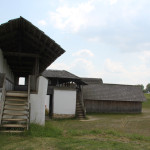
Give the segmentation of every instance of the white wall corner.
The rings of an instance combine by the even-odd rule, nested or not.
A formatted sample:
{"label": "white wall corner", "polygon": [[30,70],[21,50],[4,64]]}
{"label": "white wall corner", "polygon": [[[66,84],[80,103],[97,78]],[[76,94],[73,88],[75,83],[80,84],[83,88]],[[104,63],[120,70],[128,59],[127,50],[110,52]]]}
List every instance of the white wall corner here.
{"label": "white wall corner", "polygon": [[45,125],[45,102],[48,97],[47,92],[48,80],[42,76],[40,76],[39,79],[38,89],[38,93],[36,94],[30,94],[31,107],[30,120],[31,123],[36,123],[41,125]]}

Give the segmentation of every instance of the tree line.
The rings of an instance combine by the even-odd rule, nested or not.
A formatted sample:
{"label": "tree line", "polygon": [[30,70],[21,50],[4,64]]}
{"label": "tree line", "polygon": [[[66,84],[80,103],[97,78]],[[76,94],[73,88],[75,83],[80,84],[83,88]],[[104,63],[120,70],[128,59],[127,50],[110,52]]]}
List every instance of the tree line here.
{"label": "tree line", "polygon": [[143,84],[139,84],[139,86],[141,86],[143,92],[145,93],[149,93],[150,91],[150,83],[148,83],[144,89],[144,85]]}

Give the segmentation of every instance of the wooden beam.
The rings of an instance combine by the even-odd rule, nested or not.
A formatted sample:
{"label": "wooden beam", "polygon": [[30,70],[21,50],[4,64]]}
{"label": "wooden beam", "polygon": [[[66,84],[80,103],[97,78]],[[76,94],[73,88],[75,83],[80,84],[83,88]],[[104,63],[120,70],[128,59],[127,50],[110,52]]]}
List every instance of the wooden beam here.
{"label": "wooden beam", "polygon": [[14,60],[10,59],[8,60],[10,64],[20,64],[21,62],[21,65],[27,65],[25,66],[30,65],[34,64],[33,63],[33,61],[23,61],[19,62],[19,60],[16,60],[12,59]]}
{"label": "wooden beam", "polygon": [[3,52],[4,56],[13,56],[26,57],[39,57],[39,55],[31,53],[27,53],[15,52]]}
{"label": "wooden beam", "polygon": [[15,69],[17,70],[12,70],[12,72],[20,74],[23,73],[31,73],[33,71],[31,70],[21,70]]}
{"label": "wooden beam", "polygon": [[34,74],[37,75],[39,74],[39,58],[37,56],[35,60],[34,70]]}
{"label": "wooden beam", "polygon": [[13,70],[17,69],[15,70],[32,70],[33,67],[31,66],[12,66],[11,64],[11,69]]}

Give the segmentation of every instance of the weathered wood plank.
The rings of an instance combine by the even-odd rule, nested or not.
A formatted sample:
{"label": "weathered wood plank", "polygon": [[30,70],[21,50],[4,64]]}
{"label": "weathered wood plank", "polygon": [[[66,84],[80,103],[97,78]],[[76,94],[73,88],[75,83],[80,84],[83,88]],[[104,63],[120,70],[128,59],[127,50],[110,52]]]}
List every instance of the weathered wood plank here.
{"label": "weathered wood plank", "polygon": [[100,100],[102,101],[96,100],[85,100],[86,112],[91,113],[141,113],[142,108],[142,104],[141,102],[137,102],[131,101],[132,102],[126,101],[106,101]]}

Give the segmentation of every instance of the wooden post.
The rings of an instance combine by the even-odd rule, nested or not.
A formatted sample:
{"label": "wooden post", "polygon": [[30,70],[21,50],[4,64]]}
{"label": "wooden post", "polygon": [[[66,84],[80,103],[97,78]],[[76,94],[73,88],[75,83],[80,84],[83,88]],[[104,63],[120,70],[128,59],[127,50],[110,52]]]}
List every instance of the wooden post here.
{"label": "wooden post", "polygon": [[15,82],[14,80],[15,83],[13,84],[18,85],[19,83],[19,77],[17,76],[15,76]]}
{"label": "wooden post", "polygon": [[3,110],[5,102],[6,88],[6,75],[5,73],[4,77],[2,89],[2,96],[1,103],[0,116],[0,125],[1,125],[3,114]]}
{"label": "wooden post", "polygon": [[39,57],[36,57],[35,62],[35,75],[39,75]]}
{"label": "wooden post", "polygon": [[29,112],[28,117],[27,130],[29,129],[30,121],[30,113],[31,109],[30,106],[31,108],[30,103],[30,82],[31,76],[29,74],[28,79],[28,114]]}

